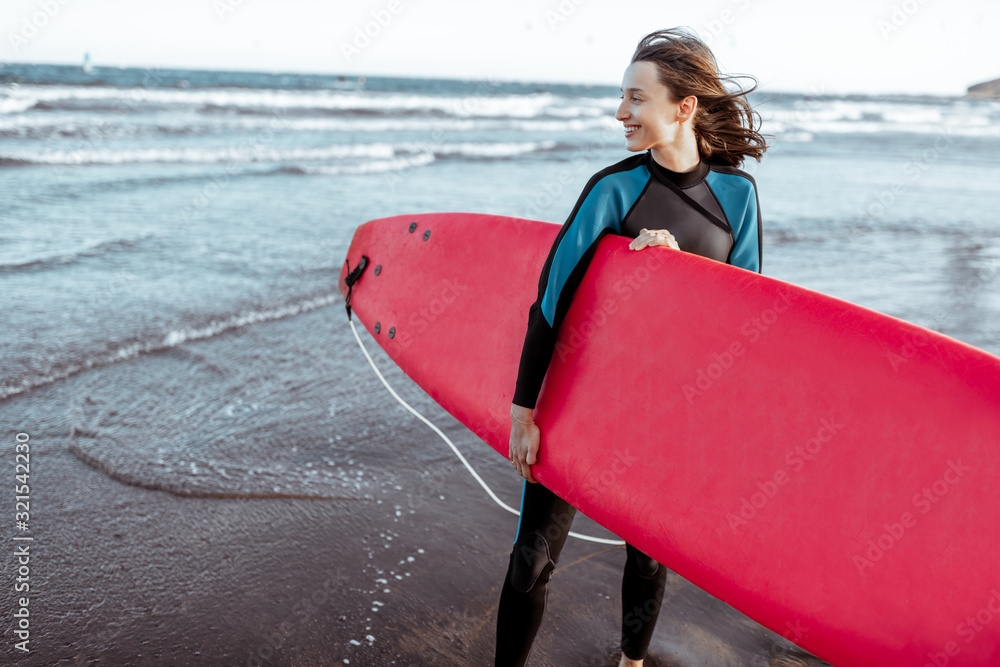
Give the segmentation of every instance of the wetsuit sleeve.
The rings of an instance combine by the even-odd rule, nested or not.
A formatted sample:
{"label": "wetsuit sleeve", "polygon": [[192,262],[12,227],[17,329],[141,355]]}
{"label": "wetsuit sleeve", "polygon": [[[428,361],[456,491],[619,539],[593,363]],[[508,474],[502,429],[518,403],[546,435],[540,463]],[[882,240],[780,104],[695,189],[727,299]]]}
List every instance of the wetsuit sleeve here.
{"label": "wetsuit sleeve", "polygon": [[527,330],[521,354],[515,390],[512,403],[533,409],[543,381],[555,349],[557,334],[575,291],[581,281],[603,234],[619,230],[625,211],[621,210],[625,204],[623,198],[616,193],[609,179],[602,179],[600,174],[595,174],[587,183],[567,221],[562,226],[550,249],[541,271],[536,300],[529,309]]}
{"label": "wetsuit sleeve", "polygon": [[735,242],[730,257],[730,264],[756,272],[762,273],[762,227],[759,202],[756,185],[750,178],[743,215],[739,228],[734,230]]}

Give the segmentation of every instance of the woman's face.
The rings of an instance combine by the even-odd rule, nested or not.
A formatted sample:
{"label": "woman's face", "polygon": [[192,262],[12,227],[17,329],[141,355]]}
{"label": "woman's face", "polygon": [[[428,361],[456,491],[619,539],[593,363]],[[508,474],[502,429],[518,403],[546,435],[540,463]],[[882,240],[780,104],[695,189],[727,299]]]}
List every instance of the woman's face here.
{"label": "woman's face", "polygon": [[675,142],[679,136],[683,121],[689,119],[693,111],[696,98],[690,96],[678,104],[670,101],[667,87],[658,81],[656,64],[646,61],[630,63],[625,72],[621,87],[623,96],[615,117],[624,124],[627,150],[635,152],[643,151],[652,148],[663,148]]}

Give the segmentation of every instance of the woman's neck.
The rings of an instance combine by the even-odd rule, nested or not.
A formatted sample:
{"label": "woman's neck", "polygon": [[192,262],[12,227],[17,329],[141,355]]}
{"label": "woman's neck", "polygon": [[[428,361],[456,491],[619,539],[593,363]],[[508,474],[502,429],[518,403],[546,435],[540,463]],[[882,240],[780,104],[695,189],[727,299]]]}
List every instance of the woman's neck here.
{"label": "woman's neck", "polygon": [[682,173],[695,169],[701,161],[697,146],[697,141],[692,133],[682,133],[674,143],[650,149],[653,159],[661,166],[672,171]]}

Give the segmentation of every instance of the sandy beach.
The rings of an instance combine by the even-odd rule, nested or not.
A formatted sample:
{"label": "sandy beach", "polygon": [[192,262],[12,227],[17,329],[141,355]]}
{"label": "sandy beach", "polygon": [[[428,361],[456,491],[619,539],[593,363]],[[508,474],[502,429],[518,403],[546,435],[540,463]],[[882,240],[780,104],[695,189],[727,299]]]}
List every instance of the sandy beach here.
{"label": "sandy beach", "polygon": [[[16,430],[30,433],[32,446],[30,654],[24,655],[5,641],[1,657],[6,664],[213,665],[491,665],[497,602],[517,519],[494,504],[431,429],[382,400],[385,390],[365,363],[340,304],[175,348],[84,373],[0,403],[9,441]],[[205,373],[216,377],[216,386],[201,386],[201,396],[220,395],[204,409],[225,412],[225,384],[251,361],[260,377],[296,377],[285,390],[256,394],[262,405],[282,404],[295,416],[282,424],[285,446],[297,447],[301,456],[328,457],[343,475],[327,486],[326,497],[280,497],[280,493],[177,482],[160,473],[161,489],[150,488],[143,460],[122,461],[102,448],[102,437],[167,437],[184,397],[160,394],[165,406],[156,423],[130,424],[129,403],[149,398],[133,391],[139,378],[168,389],[182,378]],[[620,616],[620,581],[624,550],[570,539],[551,584],[548,611],[531,658],[535,665],[606,665],[614,657]],[[647,665],[803,665],[792,645],[671,573],[666,599]],[[499,495],[516,507],[521,484],[499,457],[430,400],[371,344],[369,350],[396,391],[450,436]],[[392,438],[392,450],[414,453],[360,466],[355,453],[382,438]],[[356,431],[373,437],[334,439],[365,418],[365,403],[389,406]],[[312,360],[286,354],[313,343],[319,330],[328,342]],[[573,529],[606,538],[612,535],[580,514]],[[322,359],[353,372],[328,375],[315,361]],[[13,571],[7,568],[4,605],[12,609]],[[117,410],[89,410],[116,399]],[[291,485],[287,494],[315,492]],[[88,464],[73,450],[90,452]]]}

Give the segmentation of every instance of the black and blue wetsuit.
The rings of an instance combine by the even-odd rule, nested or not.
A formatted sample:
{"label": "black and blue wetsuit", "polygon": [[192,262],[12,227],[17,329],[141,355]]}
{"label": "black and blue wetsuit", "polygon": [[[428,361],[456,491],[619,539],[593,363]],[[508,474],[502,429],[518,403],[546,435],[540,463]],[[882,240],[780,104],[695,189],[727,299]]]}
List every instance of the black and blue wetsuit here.
{"label": "black and blue wetsuit", "polygon": [[[648,151],[629,157],[594,174],[587,183],[567,221],[562,226],[541,269],[537,298],[531,309],[512,403],[533,409],[554,351],[558,330],[602,236],[607,232],[635,238],[642,228],[668,230],[676,238],[680,249],[756,272],[762,271],[762,227],[755,180],[742,170],[702,160],[695,169],[682,173],[663,168]],[[496,666],[524,665],[544,611],[547,586],[577,510],[540,484],[523,483],[521,514],[498,610]],[[666,568],[628,544],[622,584],[622,651],[633,660],[644,658],[659,611],[666,575]]]}

